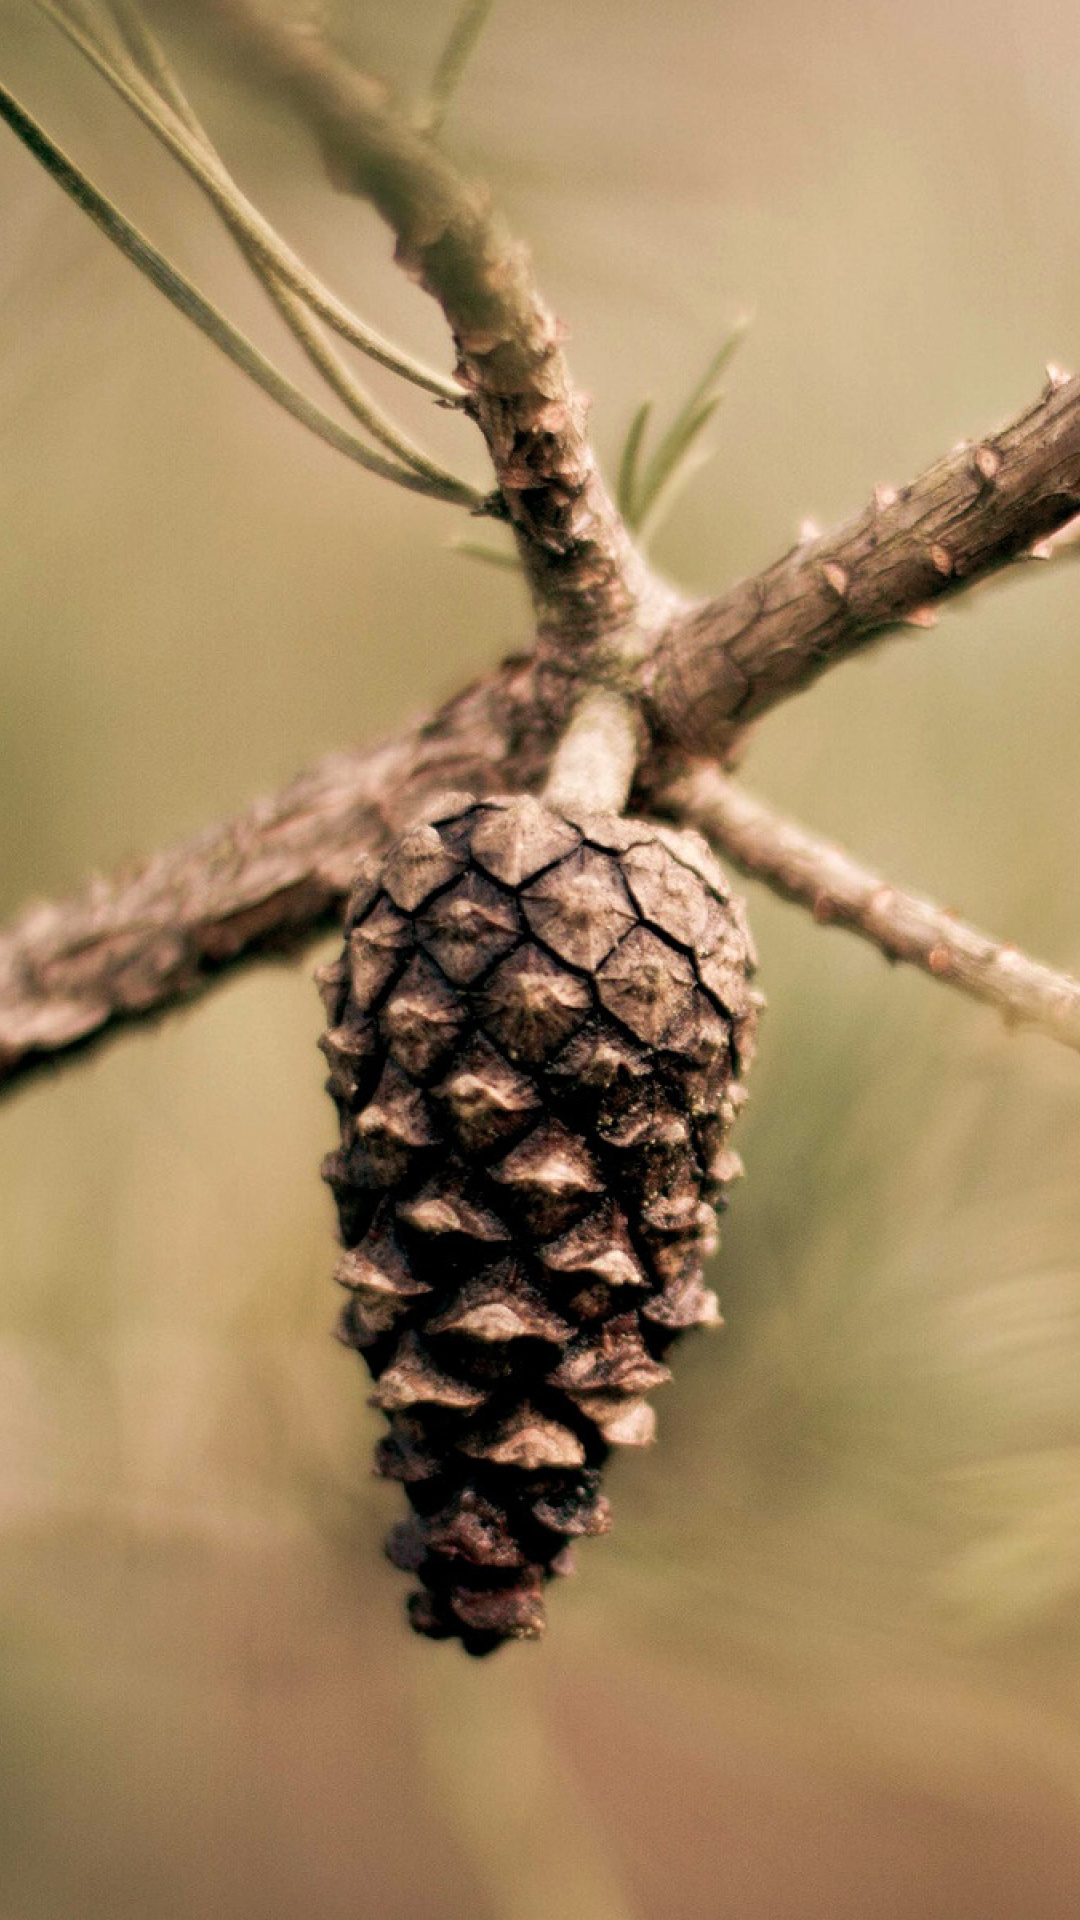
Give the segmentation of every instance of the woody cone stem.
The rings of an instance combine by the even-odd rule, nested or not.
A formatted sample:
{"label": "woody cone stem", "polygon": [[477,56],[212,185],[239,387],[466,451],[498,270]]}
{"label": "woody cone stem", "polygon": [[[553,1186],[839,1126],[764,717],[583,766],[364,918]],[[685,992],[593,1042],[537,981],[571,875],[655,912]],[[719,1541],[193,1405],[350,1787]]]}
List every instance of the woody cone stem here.
{"label": "woody cone stem", "polygon": [[336,1197],[344,1251],[336,1275],[347,1290],[341,1336],[366,1358],[390,1431],[378,1450],[377,1471],[403,1483],[413,1513],[389,1537],[389,1558],[420,1580],[408,1603],[414,1629],[436,1638],[457,1637],[473,1655],[544,1630],[544,1582],[569,1568],[569,1542],[610,1524],[598,1481],[612,1446],[648,1444],[656,1424],[645,1394],[670,1378],[664,1356],[681,1330],[718,1322],[717,1300],[702,1284],[702,1261],[716,1244],[715,1209],[740,1166],[726,1139],[743,1096],[737,1077],[750,1060],[759,997],[747,985],[754,959],[742,910],[700,837],[606,814],[568,816],[535,799],[447,795],[429,807],[379,861],[363,862],[347,915],[344,956],[321,977],[330,1026],[323,1040],[343,1141],[323,1169]]}

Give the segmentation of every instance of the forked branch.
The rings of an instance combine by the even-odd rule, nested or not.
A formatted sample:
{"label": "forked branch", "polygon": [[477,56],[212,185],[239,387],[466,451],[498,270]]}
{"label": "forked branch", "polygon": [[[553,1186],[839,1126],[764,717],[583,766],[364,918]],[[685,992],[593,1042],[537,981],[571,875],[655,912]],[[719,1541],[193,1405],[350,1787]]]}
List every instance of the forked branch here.
{"label": "forked branch", "polygon": [[[535,790],[619,806],[636,771],[638,800],[697,824],[747,873],[881,948],[1073,1047],[1080,1047],[1080,984],[964,926],[932,903],[901,892],[735,788],[719,771],[687,756],[732,753],[746,724],[891,628],[931,624],[933,603],[990,578],[1010,561],[1038,551],[1080,510],[1080,381],[1052,372],[1043,395],[1006,429],[955,451],[903,490],[879,489],[867,511],[836,531],[799,546],[762,574],[691,610],[648,572],[600,478],[554,322],[535,289],[526,256],[491,212],[485,191],[460,176],[440,150],[317,33],[291,26],[252,0],[189,0],[242,48],[245,67],[282,91],[315,134],[335,183],[368,196],[396,232],[398,258],[441,303],[457,343],[459,376],[485,437],[537,610],[537,648],[387,747],[336,759],[240,817],[64,903],[34,908],[0,937],[0,1086],[195,996],[251,959],[298,948],[330,922],[344,895],[356,854],[379,847],[435,788]],[[275,281],[291,324],[301,324],[293,302],[324,311],[252,221],[164,61],[136,29],[127,0],[108,0],[135,65],[115,67],[135,106],[200,177],[246,250]],[[34,152],[92,212],[92,190],[2,89],[0,107]],[[153,274],[170,291],[168,262]],[[96,207],[107,227],[116,210]]]}
{"label": "forked branch", "polygon": [[587,404],[574,387],[562,348],[561,329],[538,293],[527,252],[492,208],[489,190],[462,174],[439,147],[389,103],[383,86],[359,72],[319,29],[284,17],[260,0],[189,0],[184,10],[213,24],[217,40],[233,48],[245,73],[273,89],[312,132],[333,185],[368,199],[396,236],[396,260],[442,307],[458,351],[458,376],[469,391],[536,607],[538,648],[545,664],[559,672],[618,673],[623,658],[647,647],[678,601],[644,564],[604,484],[587,433]]}
{"label": "forked branch", "polygon": [[1042,395],[1000,431],[959,447],[904,488],[878,487],[866,511],[832,533],[796,547],[767,571],[694,608],[681,607],[644,566],[600,479],[553,321],[535,289],[525,254],[489,209],[486,196],[386,104],[382,90],[356,72],[320,33],[274,17],[262,0],[191,0],[292,108],[315,136],[334,184],[369,197],[397,235],[398,256],[442,306],[459,347],[461,376],[470,387],[538,609],[541,656],[549,663],[618,679],[622,665],[650,647],[649,718],[658,735],[694,752],[725,753],[743,726],[897,626],[932,626],[935,605],[1031,552],[1080,512],[1080,382],[1051,367]]}
{"label": "forked branch", "polygon": [[[388,747],[334,757],[242,815],[110,878],[96,880],[82,897],[32,908],[0,936],[0,1093],[130,1027],[191,1001],[254,962],[298,954],[336,922],[359,854],[378,850],[428,793],[450,786],[486,793],[529,773],[512,755],[527,690],[508,673]],[[928,900],[894,887],[842,850],[779,815],[710,765],[697,765],[656,796],[663,812],[700,830],[729,862],[825,923],[855,932],[892,960],[914,964],[934,979],[996,1008],[1010,1023],[1034,1027],[1073,1049],[1080,1049],[1080,982],[984,935]]]}

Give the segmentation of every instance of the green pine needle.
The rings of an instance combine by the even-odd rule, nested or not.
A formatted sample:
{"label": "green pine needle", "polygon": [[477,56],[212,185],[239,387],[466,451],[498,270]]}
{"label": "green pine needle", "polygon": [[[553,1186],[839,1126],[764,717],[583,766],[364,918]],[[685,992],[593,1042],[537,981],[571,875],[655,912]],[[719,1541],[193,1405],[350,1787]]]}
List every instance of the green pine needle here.
{"label": "green pine needle", "polygon": [[652,411],[653,401],[647,398],[635,413],[627,433],[618,471],[616,494],[618,509],[630,528],[635,530],[639,519],[637,511],[638,474],[642,445]]}
{"label": "green pine needle", "polygon": [[718,409],[721,396],[717,394],[692,409],[682,408],[650,460],[637,497],[637,524],[639,529],[657,502],[677,476],[682,463],[694,450],[701,435]]}
{"label": "green pine needle", "polygon": [[485,496],[450,475],[438,480],[388,460],[367,446],[285,377],[189,280],[174,267],[65,154],[9,91],[0,83],[0,117],[62,189],[153,285],[233,362],[285,410],[325,442],[370,471],[411,490],[470,507],[475,512],[485,511]]}
{"label": "green pine needle", "polygon": [[478,542],[464,539],[447,542],[449,550],[474,560],[505,570],[519,570],[520,563],[516,554]]}
{"label": "green pine needle", "polygon": [[441,54],[431,81],[426,104],[421,116],[425,132],[434,134],[440,129],[472,53],[494,5],[494,0],[464,0]]}
{"label": "green pine needle", "polygon": [[616,485],[617,505],[631,531],[639,535],[654,532],[689,479],[707,462],[697,445],[723,398],[717,384],[745,336],[750,320],[743,318],[731,328],[650,457],[643,459],[643,444],[652,413],[652,400],[643,402],[632,419],[622,451]]}
{"label": "green pine needle", "polygon": [[646,552],[655,535],[667,520],[678,501],[698,474],[711,463],[715,455],[715,448],[694,447],[671,471],[663,486],[659,489],[635,530],[639,546]]}

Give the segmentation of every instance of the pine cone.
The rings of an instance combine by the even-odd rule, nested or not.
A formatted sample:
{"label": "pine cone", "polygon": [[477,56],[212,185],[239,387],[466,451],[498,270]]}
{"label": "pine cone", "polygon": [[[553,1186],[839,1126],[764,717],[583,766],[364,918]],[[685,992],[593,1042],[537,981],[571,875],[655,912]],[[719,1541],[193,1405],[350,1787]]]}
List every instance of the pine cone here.
{"label": "pine cone", "polygon": [[530,797],[483,800],[445,794],[376,861],[362,861],[347,915],[344,957],[320,976],[330,1027],[322,1040],[343,1139],[323,1168],[337,1203],[344,1252],[335,1275],[348,1292],[340,1336],[364,1355],[390,1428],[377,1453],[377,1472],[403,1482],[413,1513],[390,1532],[388,1557],[423,1583],[408,1602],[413,1628],[435,1638],[458,1637],[471,1654],[544,1630],[543,1582],[569,1569],[571,1540],[608,1530],[609,1512],[598,1479],[611,1446],[648,1444],[656,1424],[645,1393],[670,1378],[664,1355],[681,1330],[719,1322],[716,1298],[702,1286],[702,1259],[717,1244],[714,1210],[740,1165],[725,1139],[744,1094],[736,1078],[750,1058],[759,997],[746,984],[754,960],[743,911],[700,836],[603,814],[568,820]]}

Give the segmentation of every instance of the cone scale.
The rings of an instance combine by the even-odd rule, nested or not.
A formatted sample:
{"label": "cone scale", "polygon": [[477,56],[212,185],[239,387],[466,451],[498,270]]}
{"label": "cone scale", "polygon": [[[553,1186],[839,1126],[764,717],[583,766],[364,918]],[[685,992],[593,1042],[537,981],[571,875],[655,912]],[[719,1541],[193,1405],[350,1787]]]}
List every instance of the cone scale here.
{"label": "cone scale", "polygon": [[389,1558],[419,1581],[408,1602],[413,1628],[435,1638],[457,1637],[473,1655],[544,1631],[544,1583],[569,1569],[573,1540],[609,1528],[600,1475],[612,1447],[648,1445],[656,1427],[647,1394],[670,1378],[665,1355],[683,1330],[719,1322],[716,1298],[702,1283],[702,1262],[716,1244],[715,1211],[741,1165],[726,1143],[753,1044],[758,998],[748,986],[754,956],[742,909],[700,836],[610,815],[564,816],[531,797],[486,799],[443,794],[378,860],[361,861],[348,909],[343,957],[319,977],[330,1025],[321,1042],[341,1123],[341,1147],[325,1161],[344,1248],[335,1276],[346,1290],[340,1335],[365,1358],[387,1426],[375,1470],[402,1482],[411,1510],[387,1540]]}

